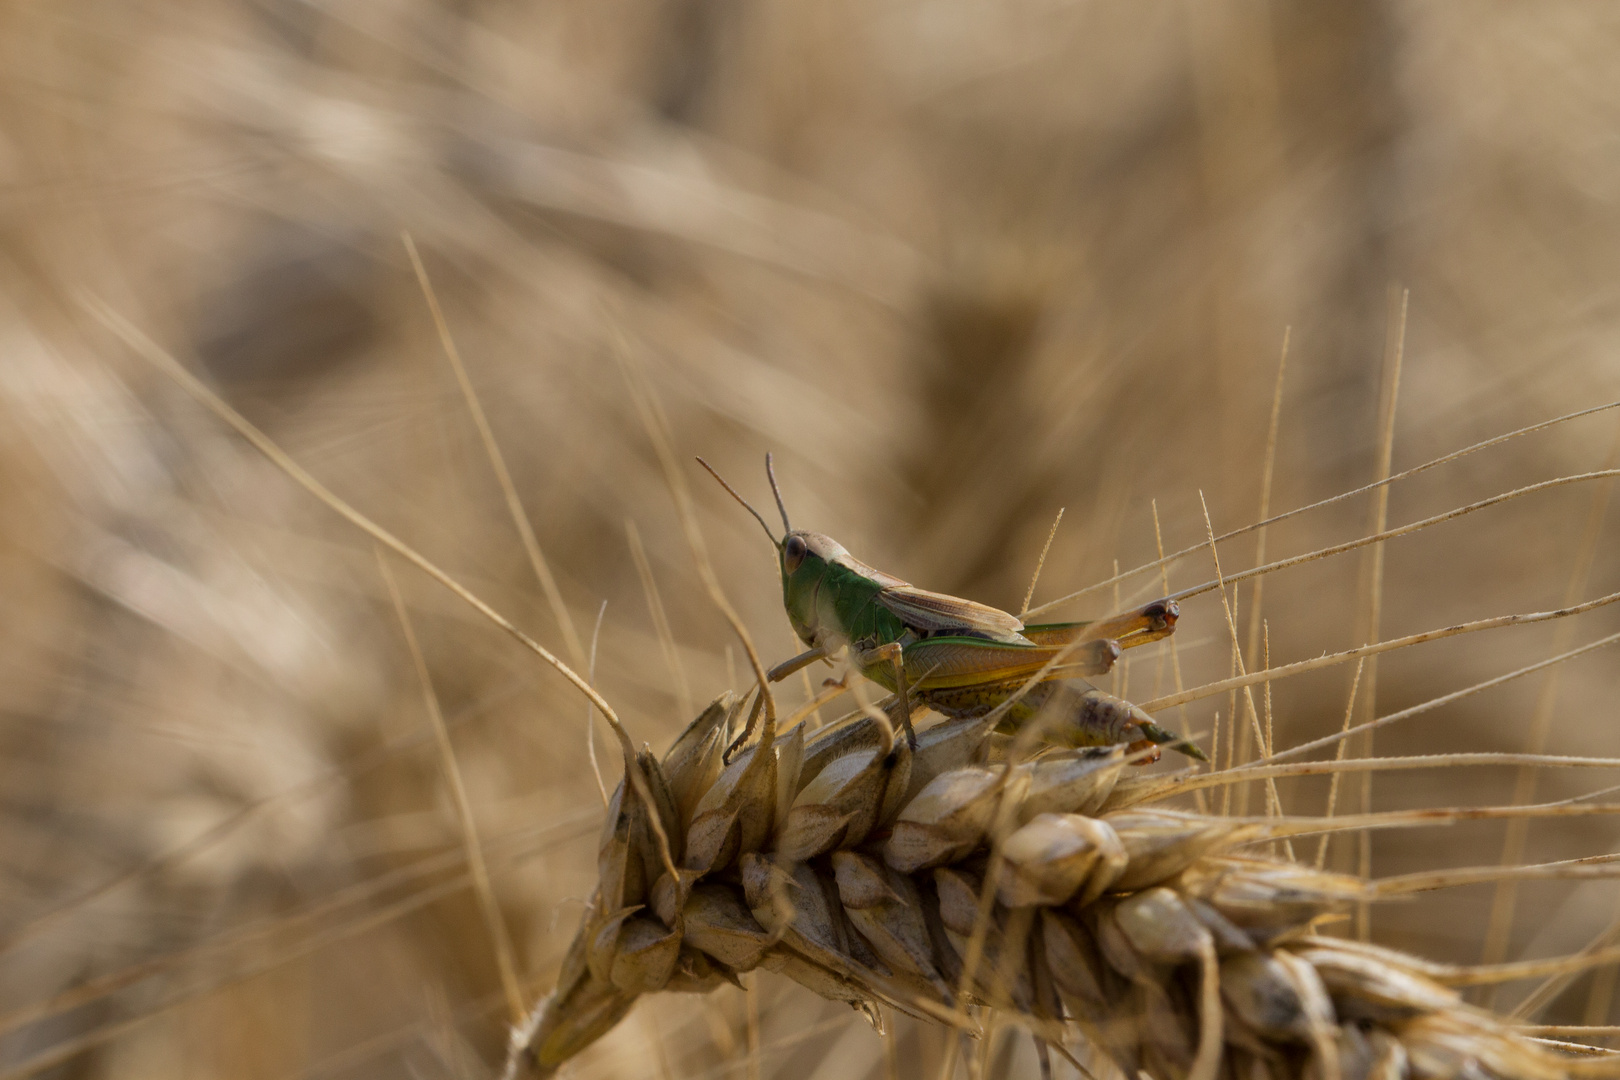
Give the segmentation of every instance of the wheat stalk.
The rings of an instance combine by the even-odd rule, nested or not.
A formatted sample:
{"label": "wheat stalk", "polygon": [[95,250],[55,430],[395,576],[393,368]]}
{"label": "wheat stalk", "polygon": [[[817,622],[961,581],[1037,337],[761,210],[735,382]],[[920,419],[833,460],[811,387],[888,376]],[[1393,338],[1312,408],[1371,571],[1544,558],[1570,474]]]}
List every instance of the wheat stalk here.
{"label": "wheat stalk", "polygon": [[[1312,932],[1342,909],[1392,893],[1362,879],[1243,853],[1244,844],[1298,831],[1305,821],[1219,818],[1140,802],[1116,783],[1131,760],[1123,747],[1056,751],[1019,761],[1018,741],[995,735],[985,719],[949,720],[922,731],[915,752],[862,712],[807,737],[801,725],[774,739],[767,733],[723,767],[721,753],[740,724],[742,702],[729,692],[716,699],[659,760],[638,754],[654,804],[619,785],[599,847],[600,882],[552,992],[514,1035],[507,1078],[544,1078],[614,1026],[640,995],[663,990],[706,992],[757,968],[784,974],[829,999],[845,1001],[880,1025],[884,1007],[978,1033],[973,1008],[990,1007],[1030,1029],[1043,1056],[1053,1048],[1095,1076],[1322,1078],[1489,1076],[1542,1079],[1616,1070],[1612,1059],[1571,1057],[1464,1002],[1453,986],[1523,976],[1523,971],[1449,968]],[[676,849],[678,876],[662,871],[652,826],[656,817]]]}

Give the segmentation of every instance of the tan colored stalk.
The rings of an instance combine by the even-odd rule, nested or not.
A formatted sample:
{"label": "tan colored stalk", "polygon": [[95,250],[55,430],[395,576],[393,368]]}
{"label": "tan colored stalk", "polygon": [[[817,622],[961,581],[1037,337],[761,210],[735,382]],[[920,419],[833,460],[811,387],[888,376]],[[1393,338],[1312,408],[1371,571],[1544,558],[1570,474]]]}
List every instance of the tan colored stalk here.
{"label": "tan colored stalk", "polygon": [[[1428,642],[1476,632],[1551,621],[1585,613],[1620,601],[1620,591],[1578,604],[1549,611],[1499,616],[1426,631],[1211,683],[1142,703],[1141,708],[1154,712],[1258,683],[1312,671]],[[1338,736],[1331,736],[1280,753],[1296,753],[1335,741]],[[1515,675],[1537,670],[1546,663],[1519,670]],[[1570,653],[1606,644],[1609,638]],[[1358,725],[1352,732],[1362,730]]]}
{"label": "tan colored stalk", "polygon": [[[1263,462],[1258,520],[1264,521],[1269,517],[1280,417],[1283,384],[1292,329],[1289,325],[1284,332],[1275,382]],[[1252,589],[1246,654],[1251,660],[1260,652],[1263,620],[1263,602],[1265,577],[1256,579]],[[1267,535],[1267,528],[1256,529],[1255,565],[1264,565]],[[1244,728],[1240,740],[1238,760],[1247,762],[1249,729]],[[1262,757],[1271,753],[1269,734],[1258,739]],[[1219,552],[1210,526],[1210,545],[1212,552]],[[1247,801],[1239,801],[1240,813],[1247,813]],[[1269,703],[1269,682],[1264,689]],[[1247,788],[1240,798],[1247,800]],[[1269,666],[1269,658],[1261,666]]]}
{"label": "tan colored stalk", "polygon": [[[1223,585],[1219,590],[1239,676],[1247,674],[1241,651],[1238,644],[1236,620]],[[1245,685],[1241,687],[1245,696],[1246,710],[1257,742],[1263,749],[1267,745],[1253,697],[1251,686]],[[1210,549],[1218,580],[1221,576],[1219,557],[1207,504],[1200,491],[1200,497]],[[1280,797],[1274,780],[1267,778],[1266,783],[1267,805],[1268,813],[1280,816],[1282,812]],[[1238,762],[1234,759],[1229,759],[1228,768],[1234,767]],[[1240,805],[1239,816],[1246,816],[1246,808]],[[1232,709],[1233,725],[1236,729],[1236,710]]]}
{"label": "tan colored stalk", "polygon": [[412,238],[408,232],[401,235],[427,303],[442,345],[474,422],[533,571],[562,634],[572,662],[577,666],[584,667],[587,660],[583,646],[550,567],[543,553],[482,406],[469,378],[428,275]]}
{"label": "tan colored stalk", "polygon": [[[1390,476],[1410,292],[1402,289],[1397,326],[1387,347],[1380,407],[1380,436],[1378,446],[1377,482],[1385,481]],[[1380,640],[1385,558],[1385,543],[1377,542],[1364,550],[1363,577],[1367,584],[1368,603],[1362,640],[1370,644]],[[1365,675],[1366,688],[1362,696],[1362,712],[1368,721],[1376,716],[1378,657],[1374,654],[1368,658]],[[1381,483],[1374,494],[1370,530],[1373,535],[1383,534],[1387,523],[1390,486]],[[1363,833],[1358,836],[1358,872],[1363,878],[1371,876],[1371,834]],[[1360,940],[1369,941],[1371,933],[1371,906],[1363,902],[1357,909],[1356,925]],[[1372,811],[1372,772],[1363,772],[1360,786],[1360,809],[1364,814]],[[1374,750],[1374,729],[1363,722],[1361,757],[1372,758]]]}
{"label": "tan colored stalk", "polygon": [[1031,603],[1046,559],[1066,509],[1060,507],[1055,517],[1036,564],[1031,580],[1020,608],[1019,618],[1024,619],[1029,613]]}
{"label": "tan colored stalk", "polygon": [[486,929],[490,935],[502,986],[513,1024],[521,1022],[525,1010],[510,936],[494,893],[471,805],[435,689],[402,596],[382,550],[375,551],[379,568],[401,627],[422,693],[437,747],[441,768],[450,791],[475,894]]}
{"label": "tan colored stalk", "polygon": [[[1476,443],[1375,482],[1216,536],[1218,544],[1302,514],[1368,493],[1478,452],[1561,424],[1620,407],[1619,400],[1566,414]],[[1167,555],[1161,549],[1158,559],[1123,571],[1117,577],[1126,579],[1153,569],[1161,568],[1203,550],[1205,544],[1201,542]],[[1078,598],[1112,586],[1116,579],[1109,578],[1095,582],[1031,609],[1029,615],[1037,615]]]}
{"label": "tan colored stalk", "polygon": [[[1156,499],[1150,502],[1154,527],[1155,543],[1160,558],[1159,565],[1163,593],[1169,596],[1170,588],[1167,562],[1164,558],[1164,549],[1160,519]],[[1175,690],[1177,694],[1184,693],[1185,687],[1180,662],[1177,638],[1173,634],[1167,641]],[[1179,721],[1179,733],[1186,739],[1191,734],[1185,707],[1181,706],[1177,709]],[[1201,790],[1195,795],[1198,809],[1202,812],[1208,811],[1207,800]],[[1156,680],[1154,691],[1155,698],[1159,696],[1159,687]]]}
{"label": "tan colored stalk", "polygon": [[627,517],[625,524],[627,539],[633,562],[639,577],[665,663],[676,691],[676,702],[682,716],[690,716],[694,710],[691,690],[684,668],[680,662],[678,649],[648,557],[634,521]]}
{"label": "tan colored stalk", "polygon": [[[1564,604],[1573,603],[1585,588],[1597,555],[1603,522],[1613,488],[1613,480],[1595,486],[1564,593]],[[1481,959],[1481,963],[1497,963],[1505,958],[1511,936],[1517,891],[1514,882],[1503,882],[1495,891]],[[1561,668],[1553,668],[1543,677],[1525,746],[1527,754],[1539,754],[1544,751],[1551,731]],[[1501,859],[1502,865],[1514,865],[1522,859],[1528,833],[1524,822],[1511,822],[1505,831]],[[1515,778],[1514,801],[1527,803],[1534,798],[1537,776],[1536,767],[1528,765],[1520,768]],[[1561,653],[1573,644],[1574,624],[1561,623],[1555,632],[1553,649]],[[1620,466],[1620,437],[1616,439],[1605,468]]]}

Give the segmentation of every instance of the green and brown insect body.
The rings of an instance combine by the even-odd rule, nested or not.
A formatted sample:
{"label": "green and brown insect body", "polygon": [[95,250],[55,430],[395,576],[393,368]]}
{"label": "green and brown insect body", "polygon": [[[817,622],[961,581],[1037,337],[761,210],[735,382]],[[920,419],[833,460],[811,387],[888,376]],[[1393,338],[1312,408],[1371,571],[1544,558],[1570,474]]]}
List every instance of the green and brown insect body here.
{"label": "green and brown insect body", "polygon": [[[831,536],[791,527],[772,473],[771,482],[786,532],[778,541],[758,513],[727,484],[726,488],[757,518],[777,549],[785,609],[794,631],[808,651],[772,670],[773,681],[846,648],[859,672],[897,697],[893,712],[915,748],[910,718],[913,705],[924,705],[950,718],[981,717],[1010,701],[998,726],[1009,733],[1037,721],[1046,742],[1076,747],[1131,742],[1147,747],[1166,743],[1191,757],[1204,758],[1197,747],[1158,727],[1144,711],[1084,683],[1080,689],[1059,682],[1107,673],[1123,649],[1158,640],[1172,633],[1179,613],[1173,601],[1157,601],[1134,612],[1098,623],[1072,622],[1028,625],[1006,611],[951,595],[928,591],[859,561]],[[1042,681],[1017,696],[1032,676]]]}
{"label": "green and brown insect body", "polygon": [[[862,675],[898,695],[902,671],[910,699],[954,719],[981,716],[1009,701],[1028,679],[1055,657],[1068,653],[1046,677],[1007,708],[997,728],[1009,733],[1039,721],[1046,742],[1075,747],[1132,742],[1170,743],[1193,757],[1202,755],[1159,726],[1141,709],[1085,684],[1080,689],[1057,681],[1107,673],[1123,648],[1161,639],[1173,631],[1177,611],[1172,603],[1158,602],[1107,624],[1077,622],[1025,625],[1009,613],[960,598],[920,589],[855,559],[839,543],[821,534],[800,530],[789,532],[779,548],[784,604],[795,632],[814,654],[829,656],[846,646]],[[899,645],[901,662],[894,663],[889,645]]]}

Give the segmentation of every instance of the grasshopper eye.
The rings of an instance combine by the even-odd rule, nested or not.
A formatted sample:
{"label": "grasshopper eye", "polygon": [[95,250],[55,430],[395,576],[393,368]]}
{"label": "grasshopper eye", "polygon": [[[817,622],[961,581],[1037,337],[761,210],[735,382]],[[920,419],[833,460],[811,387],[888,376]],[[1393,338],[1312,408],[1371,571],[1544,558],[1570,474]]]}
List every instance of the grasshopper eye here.
{"label": "grasshopper eye", "polygon": [[786,571],[790,573],[797,569],[807,552],[807,546],[802,537],[790,535],[785,542],[783,548],[783,561]]}

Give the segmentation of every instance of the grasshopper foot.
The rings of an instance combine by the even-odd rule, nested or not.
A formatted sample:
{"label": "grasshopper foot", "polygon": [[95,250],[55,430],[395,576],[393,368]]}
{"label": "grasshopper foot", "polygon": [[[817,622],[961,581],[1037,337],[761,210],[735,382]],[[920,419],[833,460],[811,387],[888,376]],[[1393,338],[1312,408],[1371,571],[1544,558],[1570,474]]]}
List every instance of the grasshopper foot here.
{"label": "grasshopper foot", "polygon": [[1162,753],[1157,743],[1150,739],[1144,739],[1131,742],[1127,746],[1127,754],[1134,757],[1129,763],[1136,766],[1144,766],[1152,764],[1160,760]]}
{"label": "grasshopper foot", "polygon": [[1147,621],[1148,631],[1156,636],[1163,636],[1173,632],[1180,613],[1179,604],[1174,600],[1169,598],[1149,604],[1140,611],[1141,617]]}

